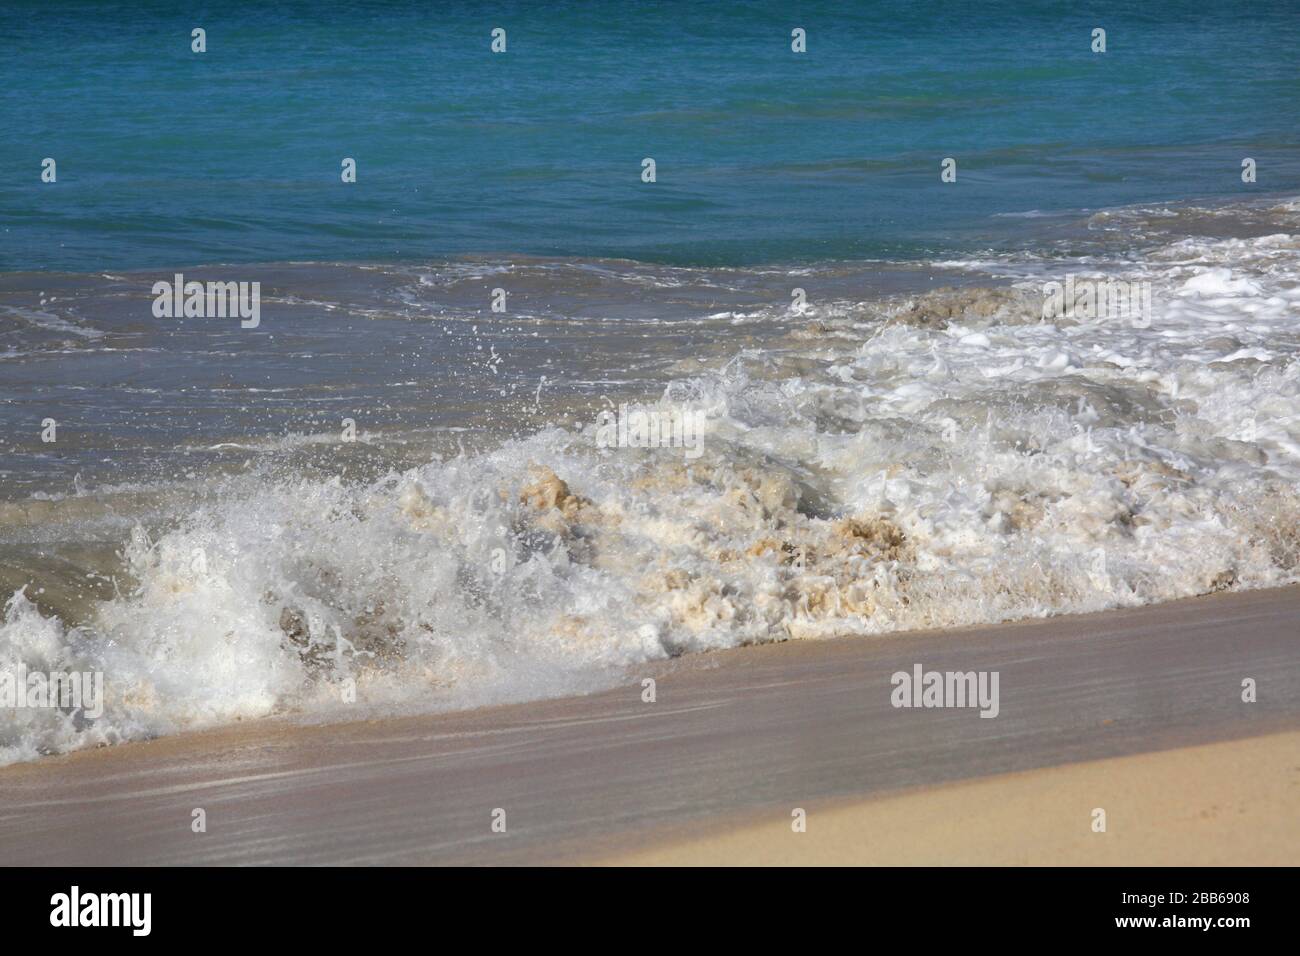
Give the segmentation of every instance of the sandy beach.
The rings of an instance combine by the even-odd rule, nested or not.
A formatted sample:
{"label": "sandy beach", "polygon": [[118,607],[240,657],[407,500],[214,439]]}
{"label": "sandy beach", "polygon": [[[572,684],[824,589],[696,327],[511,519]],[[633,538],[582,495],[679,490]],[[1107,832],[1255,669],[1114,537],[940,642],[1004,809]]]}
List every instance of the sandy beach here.
{"label": "sandy beach", "polygon": [[[7,864],[896,863],[1295,863],[1300,860],[1300,640],[1300,588],[1201,597],[1153,607],[965,629],[760,646],[684,657],[630,674],[626,687],[598,694],[449,714],[326,725],[275,719],[44,759],[0,769],[0,860]],[[927,669],[1000,672],[999,716],[983,720],[973,708],[898,709],[891,705],[891,675],[920,663]],[[792,808],[807,811],[807,833],[791,832]],[[1092,833],[1092,810],[1107,809],[1107,833]],[[644,677],[656,679],[656,702],[641,700]],[[1257,701],[1241,700],[1245,678],[1257,681]]]}
{"label": "sandy beach", "polygon": [[[1018,866],[1023,865],[1294,866],[1300,856],[1300,840],[1295,821],[1300,815],[1300,732],[1287,733],[1069,765],[949,785],[865,802],[830,805],[808,817],[806,830],[795,832],[790,821],[770,812],[764,821],[659,847],[623,853],[596,862],[631,866],[764,865],[833,866],[872,865]],[[1097,803],[1106,813],[1106,831],[1092,829]]]}

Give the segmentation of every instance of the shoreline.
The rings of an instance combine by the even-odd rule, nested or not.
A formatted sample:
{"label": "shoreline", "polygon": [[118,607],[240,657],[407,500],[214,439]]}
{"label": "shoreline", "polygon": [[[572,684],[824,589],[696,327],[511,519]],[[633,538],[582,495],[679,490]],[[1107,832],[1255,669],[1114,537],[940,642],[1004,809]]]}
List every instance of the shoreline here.
{"label": "shoreline", "polygon": [[[52,757],[0,769],[0,860],[30,864],[182,864],[565,863],[604,859],[642,847],[647,833],[665,847],[700,832],[745,823],[768,807],[834,804],[939,790],[955,782],[1300,730],[1300,647],[1294,639],[1300,587],[1211,595],[1142,608],[935,632],[764,645],[674,659],[656,668],[657,702],[642,703],[639,679],[607,692],[451,713],[328,724],[275,719]],[[999,669],[1002,674],[1002,714],[992,721],[960,709],[894,710],[889,703],[889,674],[915,660],[939,668]],[[1258,704],[1238,702],[1238,675],[1247,671],[1261,682]],[[507,834],[491,832],[491,813],[501,807],[510,815]],[[206,833],[189,829],[195,809],[206,812]]]}
{"label": "shoreline", "polygon": [[[264,729],[269,735],[402,722],[504,715],[546,705],[582,700],[618,693],[618,687],[601,687],[592,691],[422,712],[417,710],[380,714],[368,706],[365,715],[341,718],[338,712],[292,712],[265,716],[149,737],[129,739],[116,744],[88,747],[0,765],[0,784],[5,773],[20,768],[115,753],[126,749],[161,745],[174,741],[194,741],[196,747],[210,737],[214,746],[238,745],[245,736],[259,736]],[[822,647],[849,650],[855,642],[886,642],[962,635],[1063,622],[1085,624],[1089,621],[1167,608],[1180,608],[1225,598],[1295,592],[1300,606],[1300,582],[1271,587],[1193,595],[1153,604],[1047,616],[1018,618],[1001,622],[894,631],[873,635],[854,635],[825,638],[791,639],[687,653],[678,657],[644,663],[626,677],[626,688],[639,690],[640,678],[707,671],[746,664],[746,657],[782,648],[796,654]]]}
{"label": "shoreline", "polygon": [[[1139,862],[1145,866],[1294,866],[1300,859],[1300,832],[1294,822],[1300,815],[1300,730],[1212,744],[1179,748],[976,779],[864,801],[841,801],[806,810],[805,831],[796,834],[790,820],[770,811],[736,826],[700,828],[696,834],[657,841],[646,838],[636,848],[588,861],[597,866],[1113,866]],[[1098,809],[1105,811],[1105,830],[1095,830]]]}

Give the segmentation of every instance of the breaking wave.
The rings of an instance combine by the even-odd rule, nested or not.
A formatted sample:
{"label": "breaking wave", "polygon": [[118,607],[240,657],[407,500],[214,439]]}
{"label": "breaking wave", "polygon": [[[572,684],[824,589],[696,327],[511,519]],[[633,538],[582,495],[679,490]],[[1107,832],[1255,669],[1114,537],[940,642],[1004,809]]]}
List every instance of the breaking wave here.
{"label": "breaking wave", "polygon": [[[675,655],[766,642],[961,625],[1150,603],[1219,590],[1295,582],[1300,556],[1300,238],[1281,231],[1236,238],[1177,237],[1134,255],[1075,262],[1022,256],[948,265],[1001,281],[916,295],[824,302],[785,315],[787,335],[666,385],[659,406],[699,412],[703,454],[688,459],[679,448],[602,447],[596,423],[550,427],[484,452],[449,455],[366,482],[260,474],[220,477],[178,517],[150,529],[137,523],[120,553],[126,588],[93,604],[76,624],[39,609],[30,586],[9,597],[0,629],[0,669],[104,671],[105,715],[95,722],[59,709],[0,711],[0,761],[288,712],[333,715],[460,707],[586,691],[624,680],[630,667]],[[1115,318],[1043,317],[1042,276],[1068,273],[1149,281],[1157,311],[1149,326]]]}

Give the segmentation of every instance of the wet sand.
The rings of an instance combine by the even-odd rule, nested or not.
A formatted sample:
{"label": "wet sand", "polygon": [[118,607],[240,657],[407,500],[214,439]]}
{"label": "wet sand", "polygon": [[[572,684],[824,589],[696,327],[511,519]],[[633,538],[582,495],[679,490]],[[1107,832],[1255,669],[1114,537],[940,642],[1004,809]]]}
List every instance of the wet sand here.
{"label": "wet sand", "polygon": [[[442,715],[316,726],[276,720],[45,759],[0,770],[0,862],[9,864],[380,864],[606,862],[771,825],[785,835],[794,806],[808,810],[810,845],[818,832],[845,835],[830,862],[1087,862],[1075,840],[1096,836],[1107,863],[1300,861],[1295,735],[1265,737],[1300,729],[1300,587],[1198,598],[1148,608],[937,632],[763,646],[688,657],[629,675],[626,687],[595,695]],[[999,671],[1000,714],[982,720],[975,709],[895,709],[890,702],[890,675],[919,663],[927,670]],[[1169,855],[1185,834],[1165,818],[1210,811],[1220,851]],[[730,844],[694,857],[630,857],[641,862],[808,862],[768,849],[753,855]],[[865,800],[875,805],[870,826],[890,828],[890,852],[870,853],[853,815]],[[957,810],[977,814],[990,807],[989,833],[962,842],[954,837]],[[1088,815],[1093,807],[1109,807],[1108,834],[1091,834]],[[1242,679],[1258,681],[1258,702],[1241,701]],[[642,677],[656,678],[657,702],[642,702]],[[192,832],[193,810],[205,811],[206,833]],[[505,833],[491,829],[497,809],[505,810]],[[1172,835],[1162,844],[1148,836],[1162,827]]]}

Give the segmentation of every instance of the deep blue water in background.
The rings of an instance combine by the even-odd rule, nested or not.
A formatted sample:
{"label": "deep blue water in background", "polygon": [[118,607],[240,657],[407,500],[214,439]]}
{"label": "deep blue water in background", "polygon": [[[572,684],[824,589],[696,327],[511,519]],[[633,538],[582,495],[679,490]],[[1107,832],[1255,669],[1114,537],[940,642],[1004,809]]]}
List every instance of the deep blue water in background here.
{"label": "deep blue water in background", "polygon": [[[656,3],[228,3],[195,5],[4,2],[0,16],[0,270],[57,269],[86,271],[245,261],[418,259],[470,252],[622,257],[685,264],[731,264],[874,257],[905,258],[1017,243],[1033,221],[1005,215],[1300,189],[1300,6],[1295,3]],[[1259,161],[1259,184],[1242,185],[1239,164],[1245,155]],[[957,184],[940,183],[939,162],[950,155],[960,163]],[[40,162],[48,155],[58,162],[58,183],[40,183]],[[358,160],[358,183],[340,183],[341,158]],[[490,53],[490,30],[507,29],[508,53]],[[208,52],[190,53],[190,29],[206,28]],[[794,26],[808,30],[808,53],[789,50]],[[1090,31],[1106,28],[1108,53],[1090,52]],[[657,161],[658,183],[640,182],[641,159]]]}

